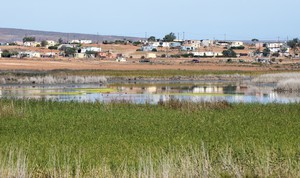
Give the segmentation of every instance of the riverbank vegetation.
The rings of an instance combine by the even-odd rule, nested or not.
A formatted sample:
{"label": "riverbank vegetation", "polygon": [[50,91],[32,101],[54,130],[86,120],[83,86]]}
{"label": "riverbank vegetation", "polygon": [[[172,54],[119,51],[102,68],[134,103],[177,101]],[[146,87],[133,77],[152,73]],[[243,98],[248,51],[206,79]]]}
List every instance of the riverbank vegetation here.
{"label": "riverbank vegetation", "polygon": [[277,73],[281,71],[231,71],[209,70],[55,70],[47,71],[21,70],[19,71],[1,71],[0,76],[5,76],[9,75],[18,76],[30,76],[28,77],[37,76],[45,76],[49,75],[56,76],[74,75],[79,76],[102,76],[123,77],[163,77],[182,76],[186,76],[209,75],[232,75],[236,74],[243,75],[259,75],[269,73]]}
{"label": "riverbank vegetation", "polygon": [[296,103],[286,104],[232,104],[226,102],[208,103],[196,103],[175,101],[161,102],[157,105],[142,105],[126,103],[90,103],[23,100],[9,100],[1,99],[0,104],[0,177],[65,177],[69,176],[80,177],[247,177],[300,177],[300,133],[299,126],[300,104]]}

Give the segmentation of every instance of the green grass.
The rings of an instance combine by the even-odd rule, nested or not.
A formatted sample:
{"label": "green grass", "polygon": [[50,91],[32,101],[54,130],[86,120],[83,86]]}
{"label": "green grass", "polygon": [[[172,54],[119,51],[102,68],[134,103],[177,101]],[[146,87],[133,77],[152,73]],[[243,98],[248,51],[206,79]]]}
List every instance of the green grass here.
{"label": "green grass", "polygon": [[1,71],[0,75],[4,75],[25,76],[44,76],[48,75],[59,76],[71,75],[82,76],[101,76],[124,77],[163,77],[182,76],[186,76],[219,75],[235,74],[252,75],[259,75],[267,73],[277,73],[279,72],[267,71],[231,71],[209,70],[53,70],[51,71]]}
{"label": "green grass", "polygon": [[137,177],[139,168],[145,177],[151,172],[161,178],[164,165],[170,167],[170,175],[181,177],[197,172],[203,176],[207,173],[212,177],[220,177],[245,175],[265,177],[269,176],[296,177],[300,175],[300,104],[229,104],[225,102],[196,104],[187,102],[177,102],[161,103],[157,105],[140,105],[125,103],[113,103],[109,104],[66,102],[7,100],[0,100],[0,172],[14,172],[18,161],[24,162],[25,172],[38,176],[54,175],[62,169],[67,174],[77,174],[89,177],[89,173],[94,176],[104,175],[103,171],[108,171],[107,177],[126,174],[130,177]]}

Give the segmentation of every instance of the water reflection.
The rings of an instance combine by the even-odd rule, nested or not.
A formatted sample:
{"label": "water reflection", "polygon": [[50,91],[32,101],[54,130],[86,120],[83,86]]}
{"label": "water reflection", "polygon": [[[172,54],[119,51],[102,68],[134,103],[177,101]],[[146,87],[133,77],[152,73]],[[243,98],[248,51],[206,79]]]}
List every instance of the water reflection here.
{"label": "water reflection", "polygon": [[296,102],[300,102],[300,94],[291,92],[281,93],[273,91],[274,86],[268,85],[259,85],[227,83],[219,83],[215,84],[211,83],[169,83],[165,84],[161,83],[155,83],[151,84],[111,84],[106,86],[92,85],[39,85],[35,86],[23,85],[0,85],[0,97],[5,98],[20,98],[41,99],[63,101],[75,101],[94,102],[98,101],[103,103],[114,101],[127,101],[135,103],[148,103],[155,104],[161,101],[167,101],[171,99],[186,100],[196,102],[226,101],[231,102],[257,102],[262,103],[277,102],[281,103]]}

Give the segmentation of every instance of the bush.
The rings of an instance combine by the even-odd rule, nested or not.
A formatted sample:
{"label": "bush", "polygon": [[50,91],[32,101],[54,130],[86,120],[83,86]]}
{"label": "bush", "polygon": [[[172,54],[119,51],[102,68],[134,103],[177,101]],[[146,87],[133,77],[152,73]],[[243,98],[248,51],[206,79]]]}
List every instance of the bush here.
{"label": "bush", "polygon": [[48,49],[55,50],[59,49],[58,48],[58,46],[49,46]]}
{"label": "bush", "polygon": [[236,53],[231,49],[227,49],[229,50],[224,50],[222,53],[224,57],[236,57]]}
{"label": "bush", "polygon": [[239,46],[235,47],[231,47],[231,49],[234,49],[241,50],[246,48],[243,46]]}
{"label": "bush", "polygon": [[183,54],[180,56],[186,58],[193,57],[194,57],[194,55],[190,53],[188,54]]}
{"label": "bush", "polygon": [[152,49],[152,52],[157,52],[157,49],[153,48],[155,49]]}

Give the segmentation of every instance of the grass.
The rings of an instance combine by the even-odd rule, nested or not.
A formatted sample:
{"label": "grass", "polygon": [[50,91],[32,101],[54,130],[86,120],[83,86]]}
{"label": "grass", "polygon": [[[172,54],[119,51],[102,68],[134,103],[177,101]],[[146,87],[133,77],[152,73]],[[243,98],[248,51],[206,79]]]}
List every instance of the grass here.
{"label": "grass", "polygon": [[230,104],[226,102],[210,103],[197,103],[173,101],[161,103],[157,105],[141,105],[126,103],[113,103],[109,104],[23,100],[0,100],[0,177],[65,177],[70,176],[77,177],[247,177],[300,177],[300,171],[300,119],[300,104]]}
{"label": "grass", "polygon": [[70,75],[79,76],[101,76],[124,77],[162,77],[183,76],[191,76],[214,75],[232,75],[236,74],[247,75],[259,75],[267,73],[276,73],[272,71],[226,71],[214,70],[216,71],[210,70],[155,70],[53,70],[51,71],[2,71],[0,74],[6,76],[6,75],[23,76],[33,77],[42,76],[49,76],[47,75],[56,76],[66,76]]}

